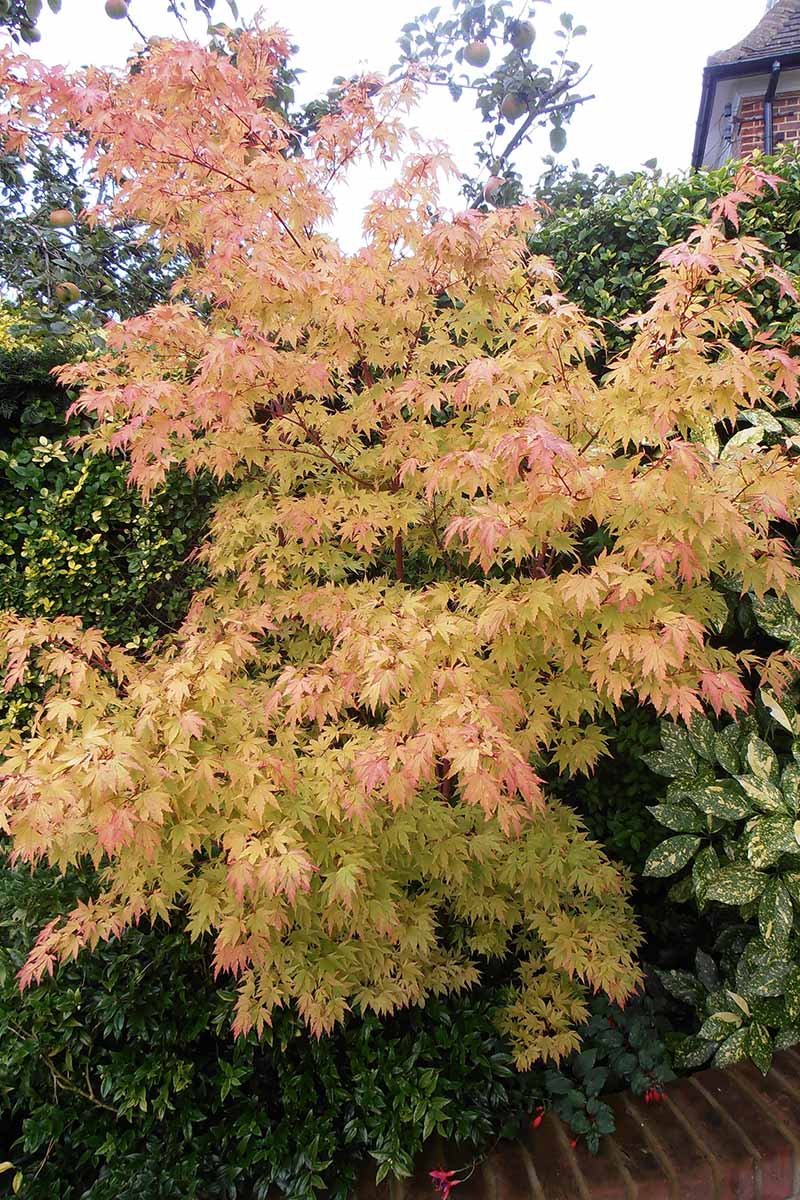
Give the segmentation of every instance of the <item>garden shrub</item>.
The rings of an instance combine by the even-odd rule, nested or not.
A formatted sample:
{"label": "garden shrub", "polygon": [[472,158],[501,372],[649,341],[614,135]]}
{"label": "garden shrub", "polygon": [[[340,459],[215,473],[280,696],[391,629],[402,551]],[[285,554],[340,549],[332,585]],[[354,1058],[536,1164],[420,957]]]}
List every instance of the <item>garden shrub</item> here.
{"label": "garden shrub", "polygon": [[695,972],[680,970],[661,972],[662,983],[673,996],[696,1006],[701,1023],[697,1034],[679,1041],[675,1057],[679,1067],[698,1066],[712,1056],[717,1067],[749,1057],[766,1073],[775,1050],[800,1041],[800,942],[795,926],[795,905],[800,903],[800,750],[795,713],[790,714],[772,697],[767,697],[770,711],[787,737],[776,730],[770,745],[759,736],[756,721],[750,718],[715,729],[710,721],[697,717],[688,730],[666,724],[662,731],[663,748],[646,759],[655,771],[671,779],[663,803],[652,808],[653,815],[674,834],[652,849],[644,873],[664,878],[680,874],[672,895],[695,901],[713,938],[713,958],[701,945],[695,954]]}
{"label": "garden shrub", "polygon": [[482,988],[382,1018],[368,1013],[318,1040],[309,1036],[297,1014],[284,1009],[261,1036],[232,1037],[229,1025],[235,993],[213,981],[207,939],[191,944],[178,920],[175,929],[134,930],[76,963],[63,964],[56,978],[21,994],[15,981],[33,931],[64,904],[91,895],[92,874],[73,871],[68,879],[19,867],[0,874],[0,1117],[2,1154],[23,1177],[19,1194],[26,1200],[184,1200],[194,1197],[265,1197],[273,1184],[292,1200],[307,1200],[324,1187],[333,1200],[347,1200],[363,1156],[381,1173],[406,1174],[432,1131],[478,1156],[497,1136],[513,1136],[547,1107],[554,1107],[592,1149],[613,1124],[613,1112],[599,1093],[630,1084],[640,1094],[653,1094],[670,1076],[663,1043],[664,1019],[650,998],[633,1001],[622,1010],[601,997],[592,998],[590,1019],[581,1029],[582,1047],[559,1066],[520,1073],[497,1023],[513,964],[495,965]]}
{"label": "garden shrub", "polygon": [[[727,235],[736,197],[722,197],[708,221],[662,259],[659,292],[625,356],[598,382],[586,361],[598,344],[593,325],[554,288],[551,264],[529,256],[530,208],[444,218],[438,204],[439,151],[411,155],[397,187],[368,209],[368,248],[346,257],[322,229],[331,211],[329,183],[363,152],[391,158],[403,143],[397,109],[412,103],[414,85],[355,83],[295,158],[280,114],[265,107],[287,39],[252,31],[221,53],[161,43],[130,75],[58,75],[7,60],[8,128],[20,143],[31,126],[82,126],[119,183],[113,214],[156,225],[167,248],[190,256],[184,293],[199,302],[166,304],[108,331],[108,351],[61,373],[82,390],[77,409],[101,418],[86,442],[95,450],[123,449],[145,496],[177,466],[231,479],[233,490],[219,503],[205,554],[214,582],[195,598],[180,632],[140,660],[69,618],[5,621],[9,684],[24,678],[30,662],[53,682],[31,735],[8,734],[1,814],[19,858],[62,866],[90,860],[102,871],[93,895],[44,927],[21,975],[25,984],[137,923],[185,912],[190,936],[214,935],[215,967],[238,978],[235,1029],[260,1031],[291,1003],[316,1034],[334,1028],[351,1010],[384,1014],[475,983],[486,959],[514,956],[519,969],[502,1024],[521,1067],[574,1050],[591,989],[622,1000],[640,980],[626,884],[566,805],[544,801],[535,766],[590,770],[606,746],[601,722],[629,696],[685,719],[704,705],[734,713],[747,702],[736,654],[715,642],[725,604],[710,582],[721,577],[744,592],[786,591],[798,572],[772,521],[797,507],[800,479],[787,447],[737,435],[723,452],[708,432],[795,390],[795,364],[780,345],[730,346],[723,330],[751,318],[743,292],[792,286],[756,243]],[[766,180],[742,171],[735,192],[760,196]]]}
{"label": "garden shrub", "polygon": [[640,874],[658,826],[642,800],[651,788],[652,775],[641,756],[659,746],[659,723],[655,712],[649,708],[629,705],[621,709],[605,726],[608,750],[591,775],[566,781],[556,778],[550,786],[579,812],[593,838],[600,842],[614,859],[623,863],[636,875]]}
{"label": "garden shrub", "polygon": [[[0,411],[4,417],[0,440],[0,610],[9,609],[32,618],[58,613],[80,616],[86,626],[101,625],[114,642],[139,652],[179,625],[192,595],[208,578],[204,566],[192,555],[206,530],[219,489],[205,472],[192,479],[175,470],[146,504],[128,484],[127,464],[119,456],[95,455],[72,447],[69,440],[89,428],[87,420],[66,419],[68,397],[51,375],[53,368],[89,350],[89,334],[76,325],[69,336],[54,336],[31,316],[30,310],[7,307],[0,312]],[[34,680],[17,685],[0,703],[0,722],[18,724],[28,719],[42,690]]]}
{"label": "garden shrub", "polygon": [[290,1198],[314,1196],[323,1183],[341,1200],[348,1197],[362,1153],[394,1173],[404,1173],[432,1129],[467,1145],[482,1145],[504,1128],[516,1128],[525,1109],[525,1085],[514,1070],[510,1051],[493,1022],[491,996],[466,996],[382,1020],[375,1016],[349,1022],[336,1035],[317,1040],[302,1032],[297,1016],[285,1011],[263,1035],[233,1039],[229,1026],[234,994],[214,984],[206,942],[190,943],[183,929],[133,931],[83,963],[65,965],[58,979],[20,997],[14,974],[24,960],[26,937],[42,915],[70,894],[88,895],[87,879],[31,878],[18,869],[1,880],[5,978],[0,999],[0,1107],[8,1139],[3,1151],[23,1173],[25,1199],[119,1200],[123,1197],[186,1200],[194,1196],[264,1196],[274,1183]]}
{"label": "garden shrub", "polygon": [[[354,1153],[369,1153],[383,1171],[403,1173],[428,1132],[479,1145],[550,1103],[593,1148],[612,1118],[600,1092],[627,1083],[648,1095],[668,1076],[654,1001],[615,1007],[639,982],[626,882],[555,796],[544,807],[539,778],[592,768],[613,736],[612,715],[632,697],[678,716],[745,704],[735,652],[714,641],[730,596],[790,587],[796,571],[771,522],[797,506],[794,462],[764,415],[794,387],[793,367],[771,346],[728,347],[716,324],[748,316],[739,289],[775,299],[787,282],[754,246],[730,237],[727,206],[660,265],[660,297],[610,376],[598,383],[589,367],[600,347],[590,322],[554,291],[549,264],[527,262],[528,210],[445,220],[436,210],[435,155],[413,158],[399,190],[370,210],[372,250],[346,260],[314,224],[328,213],[324,182],[361,145],[388,156],[403,136],[388,111],[410,97],[354,85],[297,158],[287,159],[280,116],[262,105],[287,45],[256,34],[239,38],[233,58],[161,46],[128,79],[92,78],[97,111],[80,106],[85,81],[57,82],[47,101],[54,121],[100,122],[114,169],[138,182],[117,196],[117,214],[160,226],[166,247],[189,260],[185,296],[109,332],[109,350],[62,377],[84,388],[71,421],[97,416],[82,450],[66,452],[53,429],[3,445],[7,492],[22,481],[10,529],[30,573],[7,571],[2,585],[23,617],[5,620],[10,682],[21,687],[29,658],[50,686],[35,729],[8,736],[2,814],[18,858],[69,868],[67,877],[7,871],[0,888],[11,939],[0,1017],[8,1024],[0,1076],[27,1195],[81,1197],[263,1194],[275,1182],[292,1197],[350,1188]],[[142,655],[203,580],[191,569],[174,585],[213,489],[203,471],[230,482],[203,559],[212,577],[175,633]],[[583,791],[583,812],[633,866],[644,834],[632,810],[605,803],[603,777]],[[147,148],[155,121],[168,144],[208,146],[203,159],[164,163]],[[44,69],[21,99],[13,121],[39,120]],[[142,509],[108,450],[126,451],[133,479],[157,503]],[[626,714],[616,738],[622,749],[649,737],[647,722]],[[723,452],[708,431],[761,422]],[[97,524],[95,572],[81,571],[79,545]],[[50,972],[61,957],[58,978],[17,996],[15,984]],[[759,204],[763,180],[742,174],[735,182]],[[180,106],[186,87],[208,103]],[[687,499],[711,512],[695,521]]]}
{"label": "garden shrub", "polygon": [[[592,1153],[598,1152],[602,1137],[613,1132],[616,1127],[613,1109],[604,1096],[629,1088],[648,1102],[660,1100],[664,1083],[674,1078],[665,1044],[671,1028],[663,1006],[656,997],[644,991],[621,1008],[600,995],[591,998],[589,1019],[581,1028],[581,1049],[574,1051],[561,1066],[542,1070],[538,1074],[543,1101],[555,1111]],[[543,1104],[534,1109],[533,1128],[537,1127],[537,1116],[544,1112]]]}
{"label": "garden shrub", "polygon": [[[719,168],[666,178],[657,173],[619,176],[599,171],[592,176],[580,176],[571,187],[569,179],[544,193],[553,208],[531,236],[532,249],[554,260],[564,291],[588,314],[602,321],[610,352],[623,348],[633,334],[619,325],[626,316],[640,312],[651,302],[660,283],[654,266],[658,253],[686,237],[694,225],[705,220],[709,203],[730,189],[740,164],[734,160]],[[760,168],[782,178],[776,193],[770,189],[740,212],[741,234],[761,239],[780,266],[793,273],[800,271],[800,149],[787,143],[777,154],[757,160]],[[753,293],[760,331],[773,325],[781,337],[798,330],[797,306],[790,297],[757,286]]]}

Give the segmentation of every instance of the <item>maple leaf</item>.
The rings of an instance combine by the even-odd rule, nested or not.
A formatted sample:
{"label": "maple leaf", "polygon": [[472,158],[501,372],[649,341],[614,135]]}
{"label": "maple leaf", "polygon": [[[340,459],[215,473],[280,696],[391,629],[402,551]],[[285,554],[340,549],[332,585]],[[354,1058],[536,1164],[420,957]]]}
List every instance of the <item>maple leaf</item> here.
{"label": "maple leaf", "polygon": [[737,712],[746,710],[749,706],[749,697],[739,678],[730,671],[713,671],[707,670],[700,673],[700,689],[718,716],[725,711],[735,716]]}
{"label": "maple leaf", "polygon": [[[111,199],[97,220],[144,225],[188,265],[172,301],[105,330],[106,347],[60,371],[85,430],[83,452],[124,454],[132,484],[146,495],[173,469],[227,480],[201,556],[210,578],[177,631],[137,658],[66,616],[31,622],[0,615],[6,688],[39,671],[50,689],[30,729],[5,736],[0,819],[15,861],[102,864],[105,891],[43,929],[20,978],[25,985],[135,922],[187,908],[190,936],[214,938],[214,970],[237,978],[236,1032],[265,1029],[276,1006],[293,1004],[312,1030],[325,1033],[355,1005],[382,1013],[476,984],[481,972],[461,946],[487,958],[506,956],[515,928],[529,931],[504,1019],[521,1067],[572,1051],[588,985],[623,1001],[638,983],[637,935],[624,880],[566,806],[545,793],[533,765],[547,755],[563,772],[591,771],[607,745],[597,718],[633,698],[687,721],[703,707],[735,714],[748,704],[740,673],[756,668],[777,686],[792,666],[787,657],[761,662],[718,649],[712,637],[725,615],[716,580],[732,592],[793,596],[798,572],[782,526],[800,512],[800,467],[791,438],[719,445],[717,431],[744,411],[778,408],[799,395],[795,348],[760,329],[750,298],[766,279],[793,294],[761,242],[727,234],[742,205],[774,181],[745,165],[708,220],[660,256],[652,305],[623,324],[633,333],[600,380],[592,369],[601,331],[559,290],[554,265],[529,253],[534,207],[448,213],[440,190],[451,166],[446,150],[405,131],[421,80],[353,81],[301,146],[270,97],[280,88],[290,38],[255,24],[213,51],[189,43],[155,42],[130,71],[56,71],[0,49],[0,135],[8,149],[34,136],[85,138],[88,165]],[[396,178],[366,209],[364,245],[349,253],[330,235],[338,184],[369,162],[384,164]],[[732,347],[729,330],[750,330],[746,347]]]}

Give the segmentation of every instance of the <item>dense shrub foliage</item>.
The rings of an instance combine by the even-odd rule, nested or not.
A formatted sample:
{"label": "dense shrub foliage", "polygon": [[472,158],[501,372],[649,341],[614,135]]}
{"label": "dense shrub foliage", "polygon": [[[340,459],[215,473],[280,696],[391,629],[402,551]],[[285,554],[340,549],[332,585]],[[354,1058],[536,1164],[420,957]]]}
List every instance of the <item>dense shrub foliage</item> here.
{"label": "dense shrub foliage", "polygon": [[351,1020],[322,1040],[309,1038],[297,1016],[284,1011],[261,1037],[231,1038],[229,1025],[234,993],[213,982],[208,944],[190,944],[182,929],[136,930],[77,964],[65,964],[55,980],[20,995],[15,978],[33,930],[57,908],[91,892],[92,875],[72,872],[69,881],[16,868],[0,877],[0,1118],[4,1130],[3,1151],[23,1174],[22,1195],[31,1200],[188,1200],[192,1197],[265,1196],[272,1183],[294,1200],[305,1200],[325,1185],[336,1200],[347,1200],[362,1156],[368,1156],[380,1173],[407,1174],[426,1137],[433,1131],[477,1154],[499,1135],[512,1136],[544,1107],[555,1107],[590,1146],[612,1126],[613,1114],[599,1093],[630,1084],[642,1095],[670,1078],[663,1046],[663,1019],[650,1001],[630,1003],[624,1011],[600,998],[593,999],[591,1017],[581,1031],[583,1048],[555,1068],[518,1073],[509,1045],[497,1030],[496,1013],[505,1001],[508,969],[477,991],[381,1019],[373,1015]]}
{"label": "dense shrub foliage", "polygon": [[19,858],[65,865],[87,858],[104,867],[97,895],[44,927],[21,978],[38,980],[61,960],[140,921],[186,910],[191,936],[214,933],[216,967],[239,977],[236,1029],[265,1028],[278,1008],[293,1001],[314,1032],[328,1031],[352,1009],[385,1013],[476,982],[483,958],[518,956],[518,982],[502,1019],[521,1066],[573,1050],[589,987],[623,999],[639,979],[625,884],[565,805],[544,800],[534,763],[550,761],[569,773],[593,766],[606,744],[600,720],[631,696],[685,720],[704,705],[734,713],[747,702],[736,655],[713,639],[724,606],[710,582],[719,577],[742,593],[790,590],[798,571],[772,522],[795,511],[799,481],[789,448],[742,432],[721,451],[713,430],[796,392],[794,360],[765,339],[737,348],[724,335],[731,322],[753,327],[747,289],[792,286],[754,240],[726,236],[739,201],[772,181],[744,171],[708,221],[662,258],[659,292],[626,353],[598,383],[586,361],[597,344],[591,323],[554,288],[551,264],[527,255],[531,209],[445,217],[438,208],[439,149],[407,158],[399,184],[368,209],[366,248],[349,258],[321,230],[331,211],[330,181],[362,151],[398,156],[404,135],[397,113],[414,99],[410,81],[379,90],[357,83],[294,159],[281,115],[263,105],[288,48],[282,35],[251,33],[237,39],[235,60],[191,46],[161,46],[128,77],[54,75],[7,60],[7,84],[17,99],[5,135],[17,145],[44,119],[55,134],[78,123],[120,181],[114,211],[159,226],[165,246],[192,259],[184,288],[203,305],[165,304],[108,332],[109,351],[61,373],[83,389],[77,408],[101,419],[86,441],[94,450],[127,449],[133,479],[147,496],[177,465],[233,479],[237,486],[217,508],[206,557],[214,576],[175,638],[141,661],[69,619],[5,622],[9,684],[23,679],[30,661],[54,682],[30,736],[9,735],[1,812]]}
{"label": "dense shrub foliage", "polygon": [[[796,687],[788,687],[779,701],[770,691],[761,691],[751,716],[718,728],[702,718],[695,719],[687,730],[668,725],[662,728],[662,749],[645,757],[653,770],[670,781],[663,798],[650,812],[674,834],[653,848],[644,869],[647,875],[671,879],[680,876],[670,892],[676,901],[691,901],[702,916],[705,942],[682,968],[661,972],[662,983],[673,996],[696,1008],[698,1032],[675,1042],[676,1065],[690,1069],[713,1057],[717,1066],[749,1057],[766,1073],[775,1050],[800,1042],[800,943],[794,926],[800,897],[800,721],[795,704]],[[800,615],[788,601],[769,596],[752,607],[761,633],[775,644],[787,644],[791,655],[800,652]]]}
{"label": "dense shrub foliage", "polygon": [[[30,1198],[265,1196],[273,1184],[300,1200],[323,1188],[344,1200],[363,1153],[384,1173],[405,1173],[430,1132],[479,1148],[552,1105],[593,1150],[614,1119],[603,1092],[626,1084],[653,1098],[666,1078],[664,998],[628,999],[640,980],[629,883],[583,828],[637,872],[662,820],[676,835],[649,854],[647,871],[658,879],[685,872],[669,903],[697,902],[698,948],[658,946],[658,922],[643,921],[666,990],[700,1012],[699,1032],[677,1040],[677,1065],[751,1055],[764,1069],[774,1046],[794,1041],[800,991],[793,906],[800,867],[793,710],[767,690],[773,725],[737,720],[757,685],[781,687],[795,664],[769,638],[800,647],[795,551],[786,539],[797,509],[795,363],[786,351],[794,290],[779,264],[792,266],[792,227],[777,235],[766,213],[775,180],[752,170],[606,195],[588,213],[555,215],[536,233],[530,208],[448,217],[440,211],[437,174],[449,166],[439,148],[415,149],[398,184],[369,208],[366,249],[346,257],[325,232],[333,181],[360,155],[399,156],[412,84],[343,86],[301,146],[270,99],[285,78],[286,38],[254,32],[217,51],[154,45],[128,77],[55,75],[5,59],[5,86],[17,103],[2,132],[20,150],[31,133],[80,133],[115,178],[114,219],[151,226],[186,275],[175,298],[108,330],[106,344],[52,324],[45,344],[10,330],[0,351],[0,404],[10,421],[0,441],[0,591],[9,690],[0,819],[15,858],[0,880],[0,1102],[19,1188]],[[551,263],[528,253],[530,242],[562,259],[567,288],[606,323],[607,344],[584,312],[557,290]],[[650,764],[671,781],[661,804],[640,755],[654,746],[654,714],[671,714]],[[60,378],[81,392],[67,419],[48,367],[81,356]],[[219,498],[201,563],[191,555]],[[708,213],[703,188],[727,194]]]}
{"label": "dense shrub foliage", "polygon": [[[649,855],[645,873],[662,877],[685,873],[676,887],[677,895],[691,897],[702,911],[721,904],[734,914],[710,914],[709,925],[719,931],[713,946],[717,963],[700,949],[695,962],[696,976],[681,969],[663,973],[662,980],[673,996],[696,1005],[703,1021],[696,1035],[681,1042],[675,1060],[682,1066],[697,1066],[714,1054],[714,1064],[722,1067],[749,1055],[766,1074],[775,1048],[783,1048],[800,1040],[800,973],[794,907],[800,900],[800,774],[796,760],[800,743],[791,742],[791,756],[779,756],[757,735],[755,723],[743,721],[715,730],[710,723],[697,718],[688,731],[665,726],[663,749],[649,757],[653,768],[671,779],[664,801],[652,811],[674,833]],[[793,734],[794,723],[776,701],[770,703],[782,726]]]}
{"label": "dense shrub foliage", "polygon": [[229,1028],[233,994],[219,989],[212,978],[209,949],[202,941],[192,946],[182,930],[133,931],[85,963],[66,965],[55,982],[20,997],[15,979],[32,929],[59,904],[89,892],[91,877],[73,876],[70,883],[17,870],[5,873],[0,890],[3,981],[0,1006],[0,1105],[8,1141],[3,1148],[25,1175],[25,1197],[104,1200],[146,1196],[184,1200],[195,1196],[262,1195],[276,1182],[290,1197],[309,1197],[325,1181],[336,1197],[346,1198],[362,1152],[394,1172],[403,1173],[432,1129],[468,1144],[482,1144],[507,1125],[512,1129],[537,1095],[533,1082],[513,1072],[511,1053],[492,1022],[492,996],[467,997],[383,1022],[374,1016],[349,1024],[335,1036],[318,1041],[302,1034],[297,1018],[283,1013],[264,1036],[232,1039]]}
{"label": "dense shrub foliage", "polygon": [[[40,326],[28,310],[6,309],[0,313],[0,409],[4,417],[0,434],[0,607],[33,617],[48,617],[57,612],[79,616],[87,626],[102,625],[113,641],[136,652],[177,627],[186,612],[191,595],[206,580],[206,571],[192,554],[203,536],[219,489],[204,473],[192,479],[175,471],[146,505],[129,485],[126,464],[119,456],[93,455],[70,446],[70,439],[89,427],[86,421],[64,419],[69,399],[50,374],[54,367],[89,350],[90,335],[77,326],[70,337],[55,337]],[[35,679],[18,685],[1,701],[3,723],[17,724],[27,719],[41,690]]]}
{"label": "dense shrub foliage", "polygon": [[[659,285],[655,262],[658,253],[685,237],[696,223],[705,219],[709,203],[731,188],[738,166],[735,160],[719,169],[666,178],[652,172],[633,177],[598,172],[544,192],[553,210],[531,236],[532,248],[554,260],[565,292],[589,314],[601,320],[611,351],[623,346],[632,334],[619,327],[621,319],[642,310],[654,296]],[[794,273],[800,268],[800,158],[797,147],[787,144],[777,155],[759,160],[760,167],[779,176],[783,181],[778,191],[765,193],[740,213],[741,234],[760,238],[780,265]],[[783,337],[797,330],[797,307],[791,298],[757,286],[754,295],[758,311],[758,326],[762,331],[774,324]]]}

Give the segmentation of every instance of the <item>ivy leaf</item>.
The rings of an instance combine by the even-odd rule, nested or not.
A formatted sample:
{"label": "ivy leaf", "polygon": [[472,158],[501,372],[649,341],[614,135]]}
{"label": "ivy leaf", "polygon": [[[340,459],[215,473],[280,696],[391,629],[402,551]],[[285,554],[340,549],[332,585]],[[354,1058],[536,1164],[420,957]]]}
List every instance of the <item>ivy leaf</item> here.
{"label": "ivy leaf", "polygon": [[764,1025],[758,1022],[753,1022],[748,1031],[746,1047],[749,1055],[763,1075],[767,1074],[771,1066],[773,1054],[773,1044],[771,1035]]}
{"label": "ivy leaf", "polygon": [[647,859],[643,872],[644,876],[665,877],[675,873],[690,861],[701,842],[699,837],[684,835],[665,840],[653,850]]}
{"label": "ivy leaf", "polygon": [[744,1027],[731,1034],[719,1047],[713,1059],[713,1066],[718,1067],[726,1067],[740,1061],[746,1057],[748,1029]]}
{"label": "ivy leaf", "polygon": [[758,898],[766,887],[767,877],[759,872],[745,865],[735,865],[722,868],[709,880],[705,890],[706,898],[727,904],[745,904]]}

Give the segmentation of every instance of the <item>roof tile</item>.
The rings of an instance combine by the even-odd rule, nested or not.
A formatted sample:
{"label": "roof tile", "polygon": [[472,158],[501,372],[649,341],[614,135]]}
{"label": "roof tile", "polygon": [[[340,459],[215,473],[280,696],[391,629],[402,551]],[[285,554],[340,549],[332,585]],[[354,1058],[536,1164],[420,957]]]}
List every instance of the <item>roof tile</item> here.
{"label": "roof tile", "polygon": [[800,51],[800,0],[777,0],[776,4],[768,11],[756,27],[747,36],[734,46],[711,56],[708,60],[709,66],[742,62],[794,51]]}

